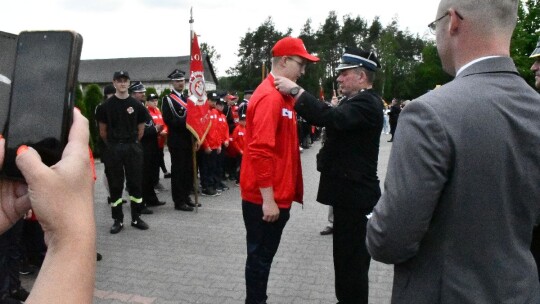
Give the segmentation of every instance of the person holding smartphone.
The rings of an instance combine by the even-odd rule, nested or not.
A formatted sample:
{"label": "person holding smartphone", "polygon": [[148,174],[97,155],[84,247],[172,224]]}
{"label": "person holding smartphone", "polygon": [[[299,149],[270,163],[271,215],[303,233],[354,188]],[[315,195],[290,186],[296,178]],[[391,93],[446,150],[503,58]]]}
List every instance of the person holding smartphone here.
{"label": "person holding smartphone", "polygon": [[[39,216],[40,223],[43,228],[48,249],[45,259],[28,298],[24,303],[57,303],[61,298],[64,303],[91,303],[94,289],[96,260],[96,235],[93,205],[93,188],[94,182],[90,164],[88,148],[89,133],[88,122],[78,110],[74,110],[73,123],[70,130],[68,143],[59,162],[52,167],[45,166],[36,150],[23,145],[17,151],[16,164],[27,182],[8,180],[0,180],[0,190],[3,194],[0,198],[0,234],[4,233],[25,215],[31,207]],[[4,165],[5,141],[0,135],[0,168]]]}

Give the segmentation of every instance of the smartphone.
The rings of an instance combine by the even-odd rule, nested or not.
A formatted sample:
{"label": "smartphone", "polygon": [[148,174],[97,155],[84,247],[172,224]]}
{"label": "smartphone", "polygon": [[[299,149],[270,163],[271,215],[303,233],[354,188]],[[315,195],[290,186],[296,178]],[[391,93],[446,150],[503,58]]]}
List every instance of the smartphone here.
{"label": "smartphone", "polygon": [[17,35],[12,34],[0,31],[0,134],[5,134],[4,129],[6,125],[9,111],[9,102],[11,87],[11,82],[15,59]]}
{"label": "smartphone", "polygon": [[51,166],[58,162],[67,143],[68,136],[71,125],[80,56],[82,48],[82,36],[72,31],[24,31],[18,36],[10,98],[9,113],[7,119],[7,126],[4,131],[6,142],[5,158],[2,170],[2,176],[7,178],[20,180],[24,179],[15,162],[17,149],[22,145],[32,146],[38,152],[46,165]]}

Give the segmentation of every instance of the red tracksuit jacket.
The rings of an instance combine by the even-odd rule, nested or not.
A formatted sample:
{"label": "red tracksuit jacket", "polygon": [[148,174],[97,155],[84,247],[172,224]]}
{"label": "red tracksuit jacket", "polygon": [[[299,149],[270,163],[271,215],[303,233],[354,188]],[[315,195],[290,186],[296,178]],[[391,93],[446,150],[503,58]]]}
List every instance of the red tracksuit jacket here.
{"label": "red tracksuit jacket", "polygon": [[302,202],[303,198],[303,186],[297,130],[296,116],[294,110],[294,99],[290,96],[286,96],[279,93],[274,86],[274,76],[270,74],[258,87],[250,100],[246,116],[246,130],[244,152],[241,169],[241,195],[243,200],[262,205],[262,198],[259,188],[273,187],[274,198],[279,208],[290,208],[293,201]]}

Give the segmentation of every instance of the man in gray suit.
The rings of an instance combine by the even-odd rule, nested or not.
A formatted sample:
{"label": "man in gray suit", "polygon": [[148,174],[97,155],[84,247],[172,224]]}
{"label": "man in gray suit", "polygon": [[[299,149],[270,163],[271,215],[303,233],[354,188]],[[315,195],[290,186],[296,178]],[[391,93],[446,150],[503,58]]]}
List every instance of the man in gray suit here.
{"label": "man in gray suit", "polygon": [[476,303],[540,303],[540,288],[536,266],[530,248],[533,228],[537,223],[540,213],[540,97],[518,74],[515,66],[509,55],[510,40],[517,20],[518,0],[441,0],[435,21],[429,25],[436,35],[437,47],[444,70],[455,77],[453,81],[409,103],[400,116],[400,124],[390,157],[383,195],[376,206],[368,223],[366,244],[373,259],[386,263],[395,264],[392,303]]}

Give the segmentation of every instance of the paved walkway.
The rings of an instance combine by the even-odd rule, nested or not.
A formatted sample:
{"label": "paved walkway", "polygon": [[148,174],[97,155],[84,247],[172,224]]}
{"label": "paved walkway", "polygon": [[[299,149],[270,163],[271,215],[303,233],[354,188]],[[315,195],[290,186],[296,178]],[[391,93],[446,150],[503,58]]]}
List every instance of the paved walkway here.
{"label": "paved walkway", "polygon": [[[97,225],[97,248],[104,258],[97,265],[94,303],[140,303],[144,304],[193,303],[243,303],[245,295],[244,266],[246,256],[245,237],[238,187],[229,181],[230,190],[217,197],[200,197],[202,206],[197,213],[174,210],[169,190],[158,194],[160,199],[167,201],[166,205],[153,208],[155,214],[142,217],[150,226],[150,230],[140,231],[129,225],[129,207],[123,206],[127,221],[124,230],[115,236],[108,233],[111,224],[110,209],[106,202],[107,195],[102,180],[103,164],[97,163],[98,179],[95,189],[95,210]],[[328,208],[315,201],[319,175],[315,168],[315,156],[320,147],[320,142],[316,142],[313,147],[303,151],[302,159],[305,189],[305,205],[294,204],[291,213],[291,217],[285,229],[280,246],[272,267],[268,289],[269,303],[335,303],[332,251],[332,237],[318,235],[326,224]],[[389,303],[393,273],[392,266],[372,262],[370,273],[370,303]],[[384,180],[390,147],[388,134],[381,137],[381,148],[379,162],[379,178]],[[33,282],[33,278],[24,277],[23,285],[29,288]],[[161,179],[166,188],[170,188],[170,179]],[[167,152],[165,161],[170,169],[170,160]]]}

